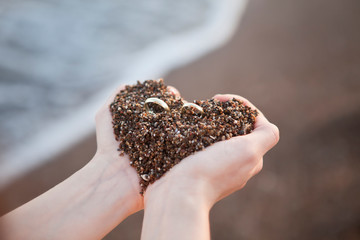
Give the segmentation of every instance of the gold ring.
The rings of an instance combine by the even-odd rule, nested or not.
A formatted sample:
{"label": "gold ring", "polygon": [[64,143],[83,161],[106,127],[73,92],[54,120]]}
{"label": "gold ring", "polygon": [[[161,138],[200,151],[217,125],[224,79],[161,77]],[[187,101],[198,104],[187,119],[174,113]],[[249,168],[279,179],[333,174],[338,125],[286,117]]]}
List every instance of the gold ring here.
{"label": "gold ring", "polygon": [[184,103],[181,109],[183,111],[184,111],[186,107],[191,107],[197,109],[199,112],[204,113],[203,108],[200,106],[196,104],[192,103]]}
{"label": "gold ring", "polygon": [[144,106],[145,106],[145,110],[148,112],[152,113],[154,112],[150,109],[148,104],[151,103],[152,103],[156,104],[160,106],[167,111],[170,112],[170,108],[169,107],[163,100],[156,98],[150,98],[146,99]]}

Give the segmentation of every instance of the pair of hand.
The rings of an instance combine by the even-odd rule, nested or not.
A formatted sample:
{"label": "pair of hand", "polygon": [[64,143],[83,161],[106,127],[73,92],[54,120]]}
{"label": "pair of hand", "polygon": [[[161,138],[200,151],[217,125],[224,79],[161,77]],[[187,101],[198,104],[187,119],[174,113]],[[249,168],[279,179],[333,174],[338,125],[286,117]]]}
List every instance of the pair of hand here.
{"label": "pair of hand", "polygon": [[[250,178],[261,170],[263,162],[263,155],[279,141],[279,133],[277,127],[270,123],[260,111],[255,123],[255,130],[248,135],[235,137],[225,141],[218,142],[184,159],[161,178],[147,188],[143,198],[140,194],[139,178],[135,170],[131,167],[127,156],[119,157],[118,144],[114,137],[112,122],[109,106],[120,87],[96,115],[96,128],[98,148],[94,157],[88,164],[68,178],[43,194],[0,218],[0,239],[101,239],[129,215],[144,208],[145,212],[141,239],[210,239],[209,219],[209,211],[216,202],[235,191],[242,188]],[[233,95],[215,95],[216,100],[226,101],[235,97],[254,109],[257,109],[250,102],[241,97]],[[176,89],[169,88],[176,95],[180,95]]]}
{"label": "pair of hand", "polygon": [[[240,96],[227,94],[214,96],[217,100],[224,101],[234,98],[241,100],[247,105],[259,112],[253,132],[247,135],[235,137],[225,141],[218,142],[209,147],[182,160],[181,163],[175,166],[160,179],[148,187],[143,198],[140,194],[139,178],[135,170],[129,164],[129,158],[126,156],[120,157],[117,149],[119,143],[115,140],[112,125],[112,121],[109,106],[115,96],[122,88],[121,86],[108,100],[104,106],[99,110],[96,116],[96,129],[98,148],[96,155],[100,156],[92,161],[106,161],[116,171],[121,170],[127,173],[127,183],[131,188],[131,201],[134,203],[132,212],[140,211],[147,203],[148,199],[163,198],[163,194],[168,194],[171,192],[181,192],[182,195],[198,195],[209,208],[221,199],[237,190],[243,188],[248,180],[262,169],[263,163],[263,155],[275,145],[279,139],[279,131],[277,127],[269,122],[261,112],[252,104],[246,99]],[[173,87],[168,88],[175,95],[179,96],[179,92]]]}

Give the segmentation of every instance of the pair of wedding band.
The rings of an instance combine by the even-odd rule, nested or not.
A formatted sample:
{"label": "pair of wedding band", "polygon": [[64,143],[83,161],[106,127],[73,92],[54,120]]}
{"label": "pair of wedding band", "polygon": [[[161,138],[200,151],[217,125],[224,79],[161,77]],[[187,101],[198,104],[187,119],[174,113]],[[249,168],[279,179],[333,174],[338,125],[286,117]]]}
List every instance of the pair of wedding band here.
{"label": "pair of wedding band", "polygon": [[[158,105],[168,112],[170,112],[170,108],[169,107],[163,100],[156,98],[147,98],[144,105],[145,106],[145,110],[148,112],[153,113],[153,112],[149,107],[149,103],[157,104]],[[203,108],[200,106],[196,104],[192,103],[184,103],[181,109],[181,111],[185,111],[185,108],[193,108],[200,112],[200,113],[204,113]]]}

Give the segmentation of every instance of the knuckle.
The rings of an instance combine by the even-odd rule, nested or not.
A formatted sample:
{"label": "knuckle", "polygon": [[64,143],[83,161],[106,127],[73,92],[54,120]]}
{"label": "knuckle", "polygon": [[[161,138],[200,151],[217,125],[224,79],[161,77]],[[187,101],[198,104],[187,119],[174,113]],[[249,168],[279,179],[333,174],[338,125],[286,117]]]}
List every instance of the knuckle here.
{"label": "knuckle", "polygon": [[273,140],[274,144],[278,143],[280,138],[280,134],[279,130],[277,126],[271,123],[270,126],[270,130],[273,137]]}
{"label": "knuckle", "polygon": [[253,145],[249,145],[245,148],[244,153],[245,158],[246,156],[247,162],[250,165],[256,165],[257,163],[258,156],[259,154],[255,146]]}
{"label": "knuckle", "polygon": [[253,146],[251,146],[247,148],[246,155],[250,158],[255,158],[257,155],[257,151],[255,147]]}
{"label": "knuckle", "polygon": [[247,157],[255,157],[257,155],[257,151],[256,144],[254,144],[254,142],[248,139],[246,140],[248,141],[244,142],[244,152]]}
{"label": "knuckle", "polygon": [[263,160],[260,160],[259,164],[257,166],[255,171],[255,175],[259,173],[263,168]]}
{"label": "knuckle", "polygon": [[[252,169],[257,163],[257,159],[259,159],[259,152],[257,146],[254,142],[247,138],[243,137],[235,139],[228,141],[225,145],[224,143],[223,155],[228,156],[233,156],[240,157],[245,165],[249,166]],[[234,152],[236,152],[235,156]]]}
{"label": "knuckle", "polygon": [[243,189],[247,184],[247,180],[241,184],[239,188],[239,189]]}

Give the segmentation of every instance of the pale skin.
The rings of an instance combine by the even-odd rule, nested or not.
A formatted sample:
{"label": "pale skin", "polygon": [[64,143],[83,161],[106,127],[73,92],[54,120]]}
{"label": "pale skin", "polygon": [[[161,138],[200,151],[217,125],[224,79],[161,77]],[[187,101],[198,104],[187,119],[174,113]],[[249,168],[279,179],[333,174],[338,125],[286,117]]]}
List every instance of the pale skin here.
{"label": "pale skin", "polygon": [[[122,88],[118,88],[98,112],[96,116],[97,151],[93,159],[81,169],[63,182],[31,201],[0,218],[0,225],[4,239],[101,239],[127,217],[145,207],[145,212],[141,239],[210,239],[209,212],[212,206],[218,201],[230,194],[244,187],[247,181],[262,169],[263,161],[263,155],[279,141],[279,132],[276,126],[270,123],[260,111],[256,120],[255,129],[251,134],[232,138],[215,144],[184,159],[159,180],[148,187],[144,195],[140,195],[139,179],[136,172],[129,164],[129,160],[127,156],[120,157],[117,150],[118,144],[114,138],[110,113],[108,107],[115,95]],[[226,101],[234,97],[241,100],[250,107],[255,108],[248,100],[236,95],[217,95],[213,98]],[[175,95],[180,95],[175,88],[169,87],[170,91]]]}

